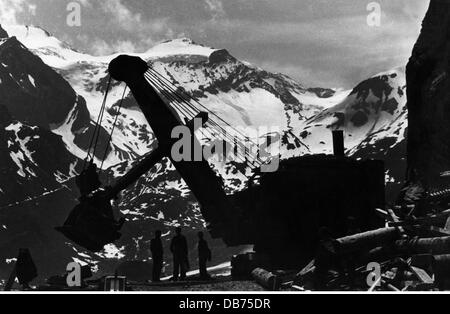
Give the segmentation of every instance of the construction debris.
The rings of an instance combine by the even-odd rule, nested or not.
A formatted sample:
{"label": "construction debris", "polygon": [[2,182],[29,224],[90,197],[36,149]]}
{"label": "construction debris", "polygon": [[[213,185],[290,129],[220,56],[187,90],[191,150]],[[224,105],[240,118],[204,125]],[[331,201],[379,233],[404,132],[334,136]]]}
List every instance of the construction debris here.
{"label": "construction debris", "polygon": [[278,277],[274,274],[270,272],[260,268],[255,268],[257,269],[253,270],[252,275],[253,279],[259,284],[266,289],[272,291],[278,291],[280,288],[281,283]]}
{"label": "construction debris", "polygon": [[300,272],[292,283],[292,289],[308,291],[435,291],[450,290],[450,232],[449,225],[450,210],[434,213],[424,217],[417,217],[413,215],[416,210],[409,208],[397,208],[393,210],[377,210],[386,220],[386,228],[351,235],[338,239],[325,238],[320,242],[315,259]]}

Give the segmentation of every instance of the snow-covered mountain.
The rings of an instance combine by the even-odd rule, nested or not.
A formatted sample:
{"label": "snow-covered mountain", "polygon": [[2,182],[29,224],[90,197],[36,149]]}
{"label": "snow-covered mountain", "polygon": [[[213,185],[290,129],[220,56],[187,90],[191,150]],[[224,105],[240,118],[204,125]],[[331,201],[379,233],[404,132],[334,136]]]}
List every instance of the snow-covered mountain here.
{"label": "snow-covered mountain", "polygon": [[[124,228],[122,239],[99,254],[90,254],[70,244],[53,230],[75,204],[76,193],[71,178],[75,176],[86,153],[107,85],[107,66],[116,55],[98,57],[79,52],[40,28],[19,26],[4,27],[12,38],[2,41],[0,47],[0,93],[5,103],[0,108],[6,115],[0,114],[0,154],[2,177],[0,181],[0,205],[5,204],[7,209],[0,209],[0,237],[14,241],[0,241],[0,276],[19,247],[29,247],[39,256],[39,262],[55,255],[55,261],[45,269],[45,275],[64,270],[64,261],[72,259],[94,263],[103,271],[112,270],[121,260],[149,260],[149,244],[152,232],[157,229],[164,230],[166,240],[172,227],[182,225],[188,230],[192,246],[195,230],[204,229],[204,222],[194,198],[172,165],[166,159],[121,195],[115,206],[128,221]],[[165,42],[137,55],[152,63],[152,67],[174,84],[182,87],[205,106],[237,128],[280,126],[282,134],[280,138],[283,158],[308,154],[332,152],[331,131],[337,128],[345,130],[348,153],[359,158],[373,157],[386,159],[388,167],[387,180],[396,190],[403,177],[405,143],[404,136],[407,125],[405,79],[402,68],[377,75],[361,83],[353,91],[339,91],[323,88],[309,88],[282,74],[269,72],[248,63],[237,60],[227,50],[208,48],[185,38]],[[105,182],[111,182],[121,175],[154,147],[155,141],[151,128],[128,91],[105,165]],[[124,91],[124,85],[113,82],[107,101],[107,110],[102,126],[99,150],[96,156],[100,158],[105,150],[109,133],[118,114],[117,107]],[[247,178],[226,166],[221,172],[230,190],[242,188]],[[20,223],[14,216],[22,211],[23,220],[32,225],[26,235],[20,233]],[[218,257],[217,264],[226,261],[230,252],[224,249],[219,240],[213,244],[221,249],[223,256]],[[35,197],[46,193],[51,193],[42,199]],[[31,240],[39,238],[38,245]],[[46,251],[45,244],[53,249]]]}
{"label": "snow-covered mountain", "polygon": [[2,42],[0,46],[0,86],[2,121],[1,137],[3,158],[1,164],[4,174],[0,183],[0,190],[3,195],[0,201],[0,206],[29,197],[42,194],[60,186],[62,182],[75,175],[79,166],[77,158],[65,149],[65,145],[59,136],[51,132],[51,125],[63,123],[70,113],[74,114],[73,125],[82,128],[90,127],[89,113],[83,99],[79,97],[66,81],[32,53],[15,38],[11,38]]}
{"label": "snow-covered mountain", "polygon": [[[284,75],[270,73],[244,62],[235,59],[225,50],[218,50],[196,44],[188,39],[184,38],[163,43],[143,53],[135,55],[153,63],[153,68],[176,85],[181,85],[185,90],[198,99],[212,111],[234,126],[241,127],[281,126],[283,130],[290,131],[294,123],[315,115],[321,111],[324,106],[329,107],[346,97],[346,92],[337,93],[328,89],[308,89]],[[107,68],[109,63],[116,55],[100,57],[95,57],[77,52],[43,30],[37,28],[9,27],[6,31],[15,36],[46,63],[60,73],[86,101],[93,120],[97,118],[107,82]],[[149,135],[150,129],[129,93],[124,110],[119,119],[119,130],[114,137],[113,143],[114,149],[104,164],[109,167],[124,161],[144,155],[151,148],[153,140]],[[86,147],[74,139],[76,135],[69,131],[72,121],[68,120],[65,124],[56,126],[54,132],[61,135],[72,152],[81,158]],[[106,131],[110,130],[117,111],[112,110],[122,96],[124,86],[115,84],[108,96],[107,107],[110,109],[103,124]],[[90,130],[75,130],[80,138]],[[74,148],[73,142],[80,144]]]}
{"label": "snow-covered mountain", "polygon": [[370,158],[384,160],[386,165],[387,201],[393,202],[403,185],[406,171],[406,135],[408,124],[408,113],[406,103],[406,81],[404,68],[398,68],[387,72],[378,74],[355,87],[345,100],[313,117],[297,129],[301,130],[300,138],[310,148],[312,153],[332,153],[329,132],[334,129],[340,129],[345,131],[347,154],[359,158]]}

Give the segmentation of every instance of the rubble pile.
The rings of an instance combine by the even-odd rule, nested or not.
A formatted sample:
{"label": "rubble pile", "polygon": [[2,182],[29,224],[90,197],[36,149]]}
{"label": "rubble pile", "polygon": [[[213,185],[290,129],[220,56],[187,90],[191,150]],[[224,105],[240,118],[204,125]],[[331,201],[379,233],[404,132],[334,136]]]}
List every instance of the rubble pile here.
{"label": "rubble pile", "polygon": [[386,220],[386,228],[351,235],[338,239],[332,239],[324,230],[316,254],[316,258],[297,275],[291,286],[294,290],[331,291],[441,291],[450,290],[450,210],[433,213],[419,218],[414,216],[415,207],[396,208],[396,213],[392,210],[377,210]]}

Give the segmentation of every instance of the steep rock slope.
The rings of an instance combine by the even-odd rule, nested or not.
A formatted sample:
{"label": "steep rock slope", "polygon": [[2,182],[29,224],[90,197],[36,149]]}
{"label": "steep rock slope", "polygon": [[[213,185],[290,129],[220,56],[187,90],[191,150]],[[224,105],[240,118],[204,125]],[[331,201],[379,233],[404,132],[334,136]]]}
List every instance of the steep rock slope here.
{"label": "steep rock slope", "polygon": [[0,225],[0,278],[7,277],[8,265],[16,255],[19,248],[25,247],[30,248],[45,272],[54,271],[56,267],[51,258],[71,260],[72,249],[67,249],[66,240],[53,230],[64,218],[75,203],[77,195],[69,181],[80,170],[80,160],[68,151],[63,139],[51,131],[52,124],[62,123],[71,112],[75,125],[82,127],[90,124],[89,114],[83,101],[63,78],[33,54],[15,38],[3,38],[0,43]]}
{"label": "steep rock slope", "polygon": [[446,175],[450,168],[450,144],[449,140],[450,130],[448,123],[450,119],[449,100],[449,92],[450,82],[448,69],[450,48],[449,44],[448,29],[450,22],[450,0],[432,0],[428,11],[424,20],[422,30],[407,67],[409,123],[408,164],[408,183],[404,199],[409,202],[426,197],[426,192],[432,192],[448,188],[449,181]]}

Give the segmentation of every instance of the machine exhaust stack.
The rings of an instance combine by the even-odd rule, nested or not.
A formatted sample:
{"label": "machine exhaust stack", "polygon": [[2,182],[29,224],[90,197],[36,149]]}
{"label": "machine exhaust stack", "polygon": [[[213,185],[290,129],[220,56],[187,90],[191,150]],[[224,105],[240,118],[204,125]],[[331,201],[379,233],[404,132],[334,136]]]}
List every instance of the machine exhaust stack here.
{"label": "machine exhaust stack", "polygon": [[334,155],[338,157],[345,157],[345,152],[344,135],[344,131],[340,130],[335,130],[337,131],[333,131],[333,139]]}

